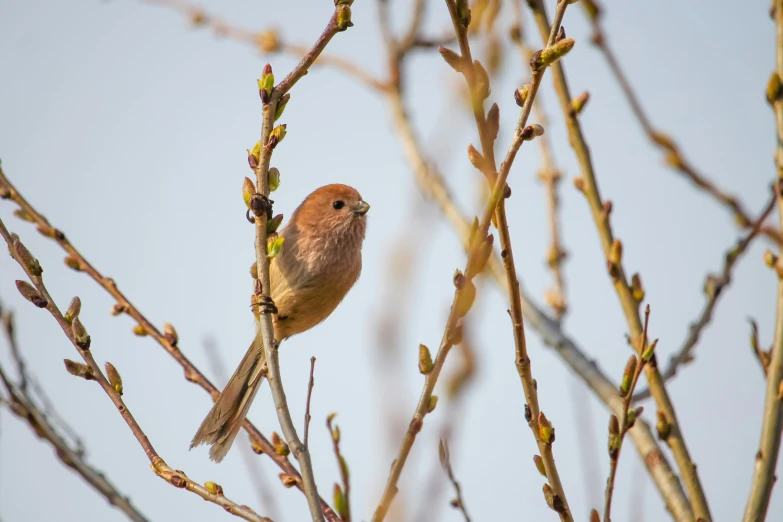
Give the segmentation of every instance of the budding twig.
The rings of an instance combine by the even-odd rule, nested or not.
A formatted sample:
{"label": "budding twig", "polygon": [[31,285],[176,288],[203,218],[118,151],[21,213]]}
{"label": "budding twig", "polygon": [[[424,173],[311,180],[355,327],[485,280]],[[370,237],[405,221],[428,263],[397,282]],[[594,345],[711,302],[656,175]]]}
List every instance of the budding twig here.
{"label": "budding twig", "polygon": [[[561,61],[552,65],[552,74],[561,108],[569,133],[569,140],[576,153],[581,172],[580,181],[594,220],[608,265],[611,278],[624,312],[632,337],[637,338],[641,335],[643,326],[639,314],[639,303],[634,296],[633,290],[628,282],[621,258],[622,244],[614,237],[608,216],[600,194],[590,154],[578,117],[572,109],[572,98]],[[672,425],[672,435],[667,439],[684,479],[696,518],[703,518],[705,522],[709,522],[711,518],[705,494],[697,471],[686,445],[670,398],[655,364],[646,365],[645,371],[650,388],[659,409],[663,411]],[[542,0],[531,0],[529,3],[542,38],[546,38],[550,33],[551,29],[546,11]]]}
{"label": "budding twig", "polygon": [[[723,268],[719,276],[708,275],[704,285],[706,300],[703,308],[697,320],[691,324],[686,339],[678,351],[670,357],[669,364],[661,374],[661,378],[665,382],[674,377],[681,366],[693,360],[693,351],[696,346],[703,331],[710,323],[720,296],[724,294],[726,287],[730,285],[734,268],[737,262],[747,251],[750,245],[759,235],[762,223],[769,217],[777,202],[777,195],[773,189],[771,199],[754,222],[750,232],[738,240],[734,246],[725,253]],[[650,389],[643,389],[634,395],[633,403],[650,397]]]}
{"label": "budding twig", "polygon": [[640,356],[632,355],[627,364],[622,379],[620,387],[620,394],[623,399],[622,414],[619,421],[617,416],[611,415],[610,422],[608,448],[610,459],[610,470],[605,493],[604,522],[611,522],[611,506],[619,458],[625,436],[630,428],[634,425],[641,413],[642,407],[635,410],[630,410],[633,393],[643,369],[653,356],[656,340],[649,346],[647,339],[650,311],[648,304],[645,311],[643,335],[636,341],[640,346],[639,352]]}
{"label": "budding twig", "polygon": [[[275,144],[272,140],[275,136],[273,128],[278,104],[299,79],[304,76],[332,38],[338,33],[352,26],[350,5],[353,0],[337,0],[332,17],[320,37],[298,65],[278,84],[272,87],[271,92],[266,92],[268,99],[264,99],[263,116],[259,156],[255,170],[257,196],[268,204],[268,197],[270,193],[269,178],[271,156]],[[321,522],[323,517],[308,448],[300,441],[288,408],[280,371],[278,353],[279,343],[275,340],[271,315],[268,307],[263,309],[259,316],[260,337],[265,351],[268,370],[267,379],[269,383],[282,431],[291,450],[300,465],[304,488],[313,522]],[[256,238],[255,242],[257,275],[257,282],[255,294],[256,302],[273,304],[270,295],[270,262],[266,249],[268,235],[267,222],[271,212],[255,212]],[[267,66],[264,72],[266,79],[272,76],[271,67]]]}
{"label": "budding twig", "polygon": [[[778,273],[777,300],[774,336],[769,367],[767,373],[767,383],[764,412],[759,445],[748,499],[743,519],[744,522],[762,522],[766,517],[773,487],[776,480],[775,472],[780,450],[781,436],[783,428],[783,278]],[[777,75],[776,88],[768,92],[768,99],[771,103],[775,114],[777,141],[774,155],[777,171],[775,188],[777,194],[780,223],[783,229],[783,90],[780,86],[783,75],[783,0],[775,0],[772,7],[776,28],[776,68],[773,74]]]}
{"label": "budding twig", "polygon": [[[736,222],[742,228],[750,228],[753,224],[751,217],[737,197],[720,188],[715,182],[695,169],[684,157],[678,145],[666,133],[656,130],[651,123],[619,62],[609,44],[601,24],[602,10],[594,2],[584,3],[588,16],[593,28],[592,40],[606,60],[612,74],[619,85],[636,118],[648,139],[661,150],[667,165],[689,180],[694,186],[709,195],[733,214]],[[780,230],[762,224],[761,232],[779,245],[783,245],[783,236]]]}
{"label": "budding twig", "polygon": [[[32,206],[9,181],[0,165],[0,188],[7,189],[9,199],[15,203],[33,219],[40,233],[56,241],[66,252],[68,256],[65,260],[71,260],[111,295],[118,302],[111,310],[112,315],[126,314],[145,329],[148,334],[182,366],[185,379],[198,385],[214,398],[221,392],[212,383],[183,353],[173,338],[167,336],[151,323],[129,300],[119,289],[117,284],[112,278],[105,276],[87,261],[60,230],[51,226],[47,219]],[[252,444],[256,453],[262,453],[273,460],[298,489],[303,490],[301,477],[299,473],[287,458],[276,454],[273,445],[247,418],[242,426],[250,436]],[[330,522],[339,522],[339,517],[322,498],[321,506]]]}
{"label": "budding twig", "polygon": [[[55,454],[60,461],[77,473],[112,505],[123,512],[133,522],[146,522],[147,518],[137,509],[126,495],[117,490],[104,473],[87,463],[79,441],[74,445],[65,439],[30,395],[26,386],[28,376],[21,366],[18,386],[14,384],[0,365],[0,379],[9,397],[9,410],[19,418],[28,423],[37,436],[45,440],[55,449]],[[6,330],[6,337],[12,347],[12,355],[17,362],[21,361],[15,339],[12,335],[13,330],[9,326]],[[11,313],[0,314],[5,325],[11,325]]]}
{"label": "budding twig", "polygon": [[[170,468],[158,454],[142,429],[137,423],[118,392],[105,376],[94,359],[91,352],[66,320],[46,289],[40,274],[33,270],[12,246],[18,242],[18,238],[13,238],[0,219],[0,233],[11,251],[13,257],[24,270],[37,291],[46,302],[46,308],[57,322],[91,371],[91,379],[96,381],[113,402],[150,461],[154,472],[159,476],[176,487],[186,489],[213,503],[217,504],[236,516],[252,522],[272,522],[268,518],[260,516],[249,508],[237,504],[222,495],[215,494],[190,479],[182,472]],[[75,318],[73,322],[77,322],[79,318]]]}

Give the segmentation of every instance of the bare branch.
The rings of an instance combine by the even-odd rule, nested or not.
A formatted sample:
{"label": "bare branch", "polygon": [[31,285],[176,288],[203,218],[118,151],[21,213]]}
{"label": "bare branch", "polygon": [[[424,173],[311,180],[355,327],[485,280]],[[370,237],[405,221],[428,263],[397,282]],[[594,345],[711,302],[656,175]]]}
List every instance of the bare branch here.
{"label": "bare branch", "polygon": [[[760,217],[754,221],[750,232],[742,238],[725,254],[723,268],[719,276],[708,275],[704,285],[704,289],[707,296],[704,306],[697,320],[691,324],[686,339],[678,351],[670,357],[668,367],[661,373],[661,377],[665,383],[675,376],[680,366],[690,362],[694,359],[693,351],[696,346],[703,331],[710,323],[720,296],[725,294],[724,290],[730,285],[734,268],[737,262],[746,252],[752,242],[760,234],[762,223],[769,217],[776,205],[777,197],[773,189],[771,199],[762,211]],[[650,389],[642,389],[633,398],[634,402],[648,398],[650,394]]]}
{"label": "bare branch", "polygon": [[[611,203],[602,201],[590,155],[576,112],[572,110],[572,100],[562,64],[558,62],[552,65],[553,78],[558,97],[568,130],[570,142],[576,153],[582,175],[574,181],[577,187],[581,187],[588,201],[608,265],[611,278],[624,312],[633,339],[639,339],[643,329],[638,308],[640,303],[626,277],[622,262],[622,244],[614,238],[610,222]],[[667,441],[672,450],[684,479],[695,514],[696,518],[703,518],[705,522],[709,522],[711,518],[706,498],[696,467],[691,458],[681,432],[674,408],[655,363],[646,366],[645,372],[653,397],[672,428]],[[530,1],[530,4],[542,39],[547,37],[551,30],[545,8],[542,0]]]}
{"label": "bare branch", "polygon": [[[0,379],[9,397],[8,404],[9,410],[22,420],[28,423],[35,434],[46,441],[54,448],[57,458],[66,466],[72,469],[77,473],[112,505],[123,512],[131,520],[135,522],[146,522],[147,518],[132,504],[128,497],[119,492],[115,486],[106,478],[105,474],[87,463],[82,452],[78,446],[74,447],[59,434],[57,428],[48,420],[47,416],[35,403],[33,399],[21,385],[22,377],[18,386],[12,383],[0,364]],[[11,313],[3,314],[3,319],[7,325],[11,323]],[[7,330],[7,338],[13,347],[15,341],[8,333],[12,330]],[[17,358],[18,347],[13,357]],[[27,375],[23,374],[26,380]]]}
{"label": "bare branch", "polygon": [[[170,335],[165,335],[148,320],[129,300],[118,288],[117,284],[112,278],[105,276],[89,263],[83,256],[70,242],[62,231],[51,226],[46,218],[34,208],[29,203],[9,181],[0,166],[0,187],[8,188],[8,198],[15,203],[32,219],[40,233],[56,241],[68,254],[65,261],[70,267],[86,273],[111,295],[117,302],[111,312],[115,314],[127,314],[151,337],[175,359],[183,367],[185,379],[196,384],[210,394],[213,399],[217,397],[220,392],[182,352],[176,338]],[[303,490],[303,484],[300,474],[285,456],[277,454],[272,444],[253,424],[245,419],[242,426],[250,436],[253,449],[256,453],[266,455],[275,462],[298,489]],[[330,522],[339,522],[339,517],[322,498],[321,507]]]}
{"label": "bare branch", "polygon": [[[743,519],[744,522],[760,522],[765,520],[773,486],[776,480],[775,473],[780,449],[781,435],[783,431],[783,274],[782,250],[774,266],[778,275],[777,304],[773,345],[771,351],[771,358],[767,373],[767,383],[765,405],[760,439],[750,491]],[[776,191],[781,229],[783,226],[783,86],[783,26],[783,0],[774,0],[772,11],[776,26],[776,68],[770,81],[767,94],[775,114],[777,142],[774,156],[777,170]]]}
{"label": "bare branch", "polygon": [[[213,492],[188,478],[183,472],[171,469],[157,453],[149,440],[128,409],[119,393],[107,379],[94,359],[90,350],[90,338],[77,316],[70,323],[61,312],[48,292],[41,277],[42,269],[38,261],[33,259],[18,238],[10,234],[2,220],[0,220],[0,233],[7,245],[12,256],[23,269],[34,286],[27,285],[35,294],[26,295],[38,308],[46,308],[52,315],[91,371],[91,379],[96,381],[113,402],[150,461],[154,472],[159,476],[176,487],[186,489],[206,500],[222,507],[229,512],[250,522],[272,522],[268,518],[260,516],[248,508],[237,504],[225,497],[221,491]],[[23,294],[30,291],[24,289]]]}
{"label": "bare branch", "polygon": [[[709,195],[728,209],[733,215],[737,224],[742,228],[751,228],[753,223],[749,214],[736,196],[728,193],[719,187],[710,179],[696,170],[683,156],[679,147],[671,137],[663,132],[655,130],[651,123],[619,62],[609,44],[601,24],[602,10],[592,1],[583,3],[593,28],[593,36],[592,41],[600,50],[631,108],[634,115],[640,124],[645,134],[652,143],[660,149],[664,156],[665,163],[691,182],[694,186]],[[779,245],[783,245],[783,235],[777,228],[762,225],[761,232]]]}

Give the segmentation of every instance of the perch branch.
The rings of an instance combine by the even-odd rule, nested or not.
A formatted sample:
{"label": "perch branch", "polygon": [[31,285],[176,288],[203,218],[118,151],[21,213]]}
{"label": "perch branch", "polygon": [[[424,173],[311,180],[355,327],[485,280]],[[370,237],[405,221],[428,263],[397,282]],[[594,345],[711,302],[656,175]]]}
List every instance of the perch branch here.
{"label": "perch branch", "polygon": [[[299,63],[281,82],[273,87],[264,103],[259,158],[255,169],[257,198],[262,203],[254,206],[256,234],[255,244],[257,276],[253,299],[258,306],[254,310],[257,315],[259,329],[268,368],[267,378],[276,408],[279,422],[289,448],[299,463],[305,492],[313,522],[319,522],[324,520],[316,485],[309,451],[299,438],[288,407],[279,366],[279,342],[275,340],[271,312],[275,309],[270,294],[270,260],[267,254],[267,220],[271,215],[269,172],[271,154],[278,140],[271,140],[278,104],[299,79],[303,77],[333,37],[351,26],[351,9],[347,0],[336,1],[335,9],[326,27],[316,42]],[[267,66],[264,73],[271,75],[271,67]]]}
{"label": "perch branch", "polygon": [[[116,301],[112,311],[116,314],[127,314],[151,337],[178,362],[184,371],[185,379],[201,387],[214,399],[218,396],[220,391],[207,378],[181,351],[176,335],[164,334],[147,319],[129,300],[120,290],[113,279],[105,276],[86,260],[82,254],[74,247],[63,232],[51,226],[46,218],[36,210],[30,204],[9,181],[0,166],[0,197],[5,197],[16,203],[21,211],[35,223],[40,233],[56,241],[67,253],[66,264],[78,271],[85,272],[112,296]],[[292,480],[298,489],[303,490],[303,484],[300,474],[285,456],[278,455],[270,441],[249,421],[245,419],[243,427],[250,437],[253,449],[257,453],[263,453],[273,460],[281,469],[288,480]],[[339,517],[322,498],[321,507],[330,522],[339,522]]]}

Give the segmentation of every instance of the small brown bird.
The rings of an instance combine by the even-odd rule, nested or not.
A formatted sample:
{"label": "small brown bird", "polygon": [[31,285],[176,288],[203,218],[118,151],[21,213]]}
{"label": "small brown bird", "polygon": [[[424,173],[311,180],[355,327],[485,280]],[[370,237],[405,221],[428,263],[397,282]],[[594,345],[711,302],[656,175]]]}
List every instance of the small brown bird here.
{"label": "small brown bird", "polygon": [[[278,311],[273,317],[275,339],[279,342],[309,329],[325,320],[336,308],[359,278],[362,265],[361,250],[366,228],[366,214],[370,207],[355,189],[347,185],[334,184],[321,187],[310,194],[294,212],[289,222],[279,233],[285,240],[282,250],[270,263],[271,286],[270,295]],[[192,440],[190,448],[204,443],[211,445],[210,458],[219,462],[225,457],[237,435],[262,380],[262,370],[266,362],[260,335],[258,332],[247,352]]]}

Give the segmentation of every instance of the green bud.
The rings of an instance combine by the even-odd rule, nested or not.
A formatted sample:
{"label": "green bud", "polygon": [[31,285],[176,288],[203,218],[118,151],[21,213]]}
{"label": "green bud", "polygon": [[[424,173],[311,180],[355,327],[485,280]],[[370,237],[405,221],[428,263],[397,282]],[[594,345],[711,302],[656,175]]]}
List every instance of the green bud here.
{"label": "green bud", "polygon": [[533,457],[534,463],[537,469],[542,476],[547,477],[546,473],[545,468],[543,461],[543,459],[538,455],[534,455]]}
{"label": "green bud", "polygon": [[276,233],[283,219],[283,214],[279,214],[270,219],[267,222],[267,234],[271,234]]}
{"label": "green bud", "polygon": [[427,409],[427,413],[431,413],[436,408],[438,401],[438,396],[434,395],[431,395],[429,399]]}
{"label": "green bud", "polygon": [[72,300],[64,316],[65,321],[70,324],[72,323],[73,319],[79,315],[81,307],[81,303],[80,298],[77,296],[72,299]]}
{"label": "green bud", "polygon": [[631,384],[636,371],[637,363],[637,358],[635,355],[631,355],[629,358],[624,371],[619,389],[620,395],[621,397],[625,397],[629,393]]}
{"label": "green bud", "polygon": [[335,509],[340,516],[342,520],[349,520],[350,515],[348,512],[348,507],[347,500],[340,485],[335,483],[333,490],[333,497],[334,505]]}
{"label": "green bud", "polygon": [[243,198],[245,203],[248,208],[250,208],[250,199],[256,191],[254,183],[247,177],[245,177],[243,183],[242,191],[243,193]]}
{"label": "green bud", "polygon": [[214,482],[209,481],[204,484],[205,488],[211,493],[215,495],[222,496],[224,495],[223,488],[218,484]]}
{"label": "green bud", "polygon": [[277,121],[282,115],[285,109],[290,98],[290,94],[285,94],[278,102],[275,111],[274,121]]}
{"label": "green bud", "polygon": [[279,188],[280,184],[280,173],[278,169],[273,167],[268,170],[268,180],[269,188],[270,192],[274,192]]}
{"label": "green bud", "polygon": [[418,364],[420,373],[425,375],[430,373],[433,368],[433,363],[429,349],[424,344],[420,344],[419,349],[419,362]]}
{"label": "green bud", "polygon": [[565,38],[535,53],[531,61],[531,66],[533,70],[537,72],[556,62],[563,57],[573,48],[575,41],[570,38]]}
{"label": "green bud", "polygon": [[269,237],[267,243],[267,258],[272,259],[278,255],[279,255],[282,250],[285,237]]}

